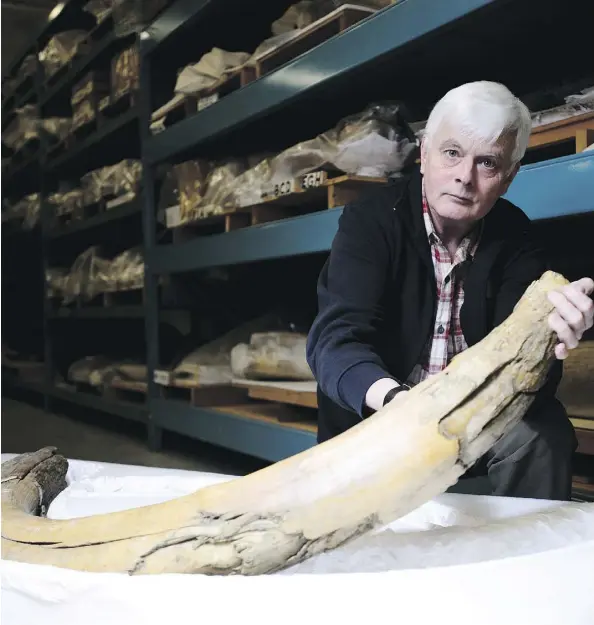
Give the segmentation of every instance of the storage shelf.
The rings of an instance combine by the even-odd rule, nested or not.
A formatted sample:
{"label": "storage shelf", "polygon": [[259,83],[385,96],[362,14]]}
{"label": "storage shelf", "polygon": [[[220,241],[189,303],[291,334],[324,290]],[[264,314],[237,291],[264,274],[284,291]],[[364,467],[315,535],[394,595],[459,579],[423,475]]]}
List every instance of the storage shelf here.
{"label": "storage shelf", "polygon": [[[100,151],[103,143],[109,138],[121,144],[122,151],[120,160],[132,155],[132,153],[137,151],[119,136],[115,136],[116,132],[121,132],[133,124],[138,123],[138,110],[134,108],[115,118],[105,122],[105,124],[94,133],[82,141],[71,150],[62,155],[47,162],[47,171],[54,173],[75,163],[78,169],[93,169],[93,164],[89,167],[81,157],[89,158],[89,150]],[[110,160],[115,160],[113,153]]]}
{"label": "storage shelf", "polygon": [[[119,38],[112,32],[105,35],[99,40],[95,42],[91,50],[76,62],[72,66],[69,71],[43,93],[40,98],[40,106],[44,106],[62,92],[67,90],[72,87],[76,80],[80,78],[101,56],[112,54],[127,43],[132,41],[132,37]],[[104,29],[105,27],[105,21],[98,27]]]}
{"label": "storage shelf", "polygon": [[131,305],[129,306],[114,306],[106,307],[94,306],[75,308],[62,307],[49,314],[50,318],[59,319],[87,319],[132,318],[143,318],[145,313],[143,305]]}
{"label": "storage shelf", "polygon": [[[528,97],[547,86],[593,73],[585,59],[592,55],[588,45],[590,34],[584,24],[592,6],[585,0],[569,0],[562,5],[552,3],[545,7],[536,0],[519,3],[508,0],[454,0],[438,3],[433,0],[408,0],[395,3],[255,81],[225,96],[195,115],[179,122],[146,140],[145,153],[149,164],[217,153],[217,157],[246,143],[255,151],[285,147],[325,130],[346,115],[355,113],[371,102],[388,99],[404,102],[410,121],[421,121],[437,100],[450,88],[466,81],[495,77],[520,95]],[[502,54],[484,57],[483,50],[499,45],[505,29],[509,31]],[[556,46],[541,46],[548,38],[555,39]],[[429,74],[432,80],[419,79]],[[480,66],[475,60],[483,55]],[[440,49],[439,55],[429,52]]]}
{"label": "storage shelf", "polygon": [[57,238],[69,235],[121,219],[134,215],[140,215],[142,210],[142,204],[141,200],[134,200],[125,204],[111,209],[107,209],[95,216],[79,221],[75,221],[63,226],[54,227],[49,233],[49,238]]}
{"label": "storage shelf", "polygon": [[[399,0],[239,89],[219,93],[218,101],[152,136],[148,127],[152,111],[171,97],[177,71],[214,48],[251,52],[269,35],[270,25],[292,4],[291,0],[263,0],[257,4],[235,0],[176,0],[139,34],[116,38],[109,25],[97,28],[90,51],[73,63],[45,87],[39,73],[1,106],[5,118],[14,114],[14,104],[35,97],[48,117],[70,110],[69,90],[90,68],[107,68],[107,61],[130,39],[138,39],[141,61],[138,91],[66,143],[20,166],[6,183],[8,189],[40,189],[45,196],[60,187],[71,188],[88,171],[128,158],[140,158],[143,165],[142,198],[85,220],[53,227],[47,200],[42,203],[40,284],[51,259],[57,266],[89,245],[120,247],[141,239],[146,263],[143,298],[111,298],[104,302],[125,305],[52,309],[51,302],[45,299],[43,320],[46,379],[53,379],[83,349],[53,350],[54,335],[89,337],[88,327],[95,331],[94,344],[109,352],[108,342],[122,340],[112,329],[130,330],[132,350],[144,350],[149,381],[159,363],[167,361],[176,346],[167,342],[170,336],[210,333],[210,315],[221,305],[238,310],[235,293],[226,291],[244,271],[205,272],[206,288],[182,277],[172,277],[169,286],[178,299],[163,294],[163,302],[187,301],[192,312],[161,307],[159,276],[308,255],[303,264],[314,267],[331,248],[343,209],[334,208],[246,227],[249,220],[223,234],[205,234],[226,228],[213,223],[209,229],[185,227],[171,238],[179,243],[161,245],[157,209],[163,193],[161,164],[171,165],[193,157],[215,162],[228,158],[276,153],[336,126],[337,122],[375,102],[402,102],[404,117],[412,124],[423,121],[437,99],[455,85],[481,79],[501,81],[535,110],[555,105],[569,85],[580,85],[575,92],[594,81],[591,59],[591,0],[567,0],[563,3],[503,0]],[[45,396],[147,424],[149,444],[157,446],[161,430],[168,430],[273,462],[315,446],[316,436],[311,407],[304,407],[303,423],[286,423],[293,415],[280,415],[282,404],[260,394],[269,407],[249,405],[201,408],[157,393],[152,383],[147,387],[146,404],[122,393],[117,400],[55,386],[20,384]],[[536,222],[594,213],[594,151],[523,166],[506,196]],[[58,18],[45,26],[38,40],[26,50],[37,54],[53,33],[82,25],[84,0],[70,0]],[[272,273],[281,265],[293,268],[291,260],[245,269]],[[265,216],[269,219],[296,214],[287,210]],[[576,220],[566,220],[563,227],[575,227]],[[542,227],[557,231],[557,221]],[[584,246],[573,243],[576,256]],[[143,218],[137,228],[134,214]]]}
{"label": "storage shelf", "polygon": [[359,23],[346,32],[329,40],[271,73],[222,99],[193,117],[182,121],[146,141],[146,161],[151,164],[162,162],[266,113],[287,104],[296,97],[302,98],[310,91],[334,80],[340,76],[352,72],[410,42],[492,3],[492,0],[454,0],[436,5],[433,0],[411,0],[397,3]]}
{"label": "storage shelf", "polygon": [[92,395],[60,388],[42,383],[29,382],[13,378],[6,376],[3,380],[3,384],[13,388],[37,393],[51,397],[81,406],[122,417],[126,419],[143,423],[147,421],[148,409],[146,406],[133,404],[128,402],[108,400],[102,397]]}
{"label": "storage shelf", "polygon": [[130,420],[140,422],[147,422],[148,408],[145,406],[119,401],[108,400],[102,397],[93,395],[59,388],[54,386],[46,389],[46,392],[49,396],[81,406],[111,414]]}
{"label": "storage shelf", "polygon": [[153,251],[149,265],[155,273],[182,272],[240,263],[253,262],[298,255],[328,251],[337,228],[342,209],[338,208],[236,230],[228,233],[199,237],[186,243],[157,246]]}
{"label": "storage shelf", "polygon": [[40,394],[45,394],[47,388],[45,384],[38,382],[32,382],[15,378],[7,375],[2,378],[2,384],[8,386],[6,387],[22,390],[33,392]]}
{"label": "storage shelf", "polygon": [[278,461],[316,445],[316,434],[312,432],[273,422],[247,418],[224,412],[218,409],[198,408],[174,400],[156,399],[151,401],[151,411],[154,424],[164,429],[172,431],[200,440],[273,462]]}
{"label": "storage shelf", "polygon": [[[144,305],[120,305],[106,307],[94,306],[75,308],[62,307],[49,313],[48,318],[54,319],[144,319],[146,315],[146,309]],[[190,329],[190,311],[182,310],[161,308],[158,312],[159,319],[164,322],[179,327],[180,331],[187,333]]]}
{"label": "storage shelf", "polygon": [[[156,246],[150,262],[153,271],[158,273],[183,272],[233,264],[252,262],[305,254],[329,251],[338,226],[342,207],[233,231],[223,234],[199,237],[186,243]],[[594,152],[588,152],[526,166],[521,169],[506,195],[507,199],[517,204],[533,221],[594,211]]]}
{"label": "storage shelf", "polygon": [[509,189],[505,197],[518,206],[533,220],[540,220],[570,216],[594,211],[594,151],[590,151],[533,164],[522,167]]}

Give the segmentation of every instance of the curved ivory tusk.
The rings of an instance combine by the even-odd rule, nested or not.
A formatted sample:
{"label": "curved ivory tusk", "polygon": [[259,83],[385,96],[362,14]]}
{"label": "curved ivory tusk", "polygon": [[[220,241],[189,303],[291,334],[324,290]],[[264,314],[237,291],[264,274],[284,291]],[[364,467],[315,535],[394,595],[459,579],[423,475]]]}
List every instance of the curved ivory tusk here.
{"label": "curved ivory tusk", "polygon": [[511,315],[482,341],[457,356],[447,368],[338,437],[244,477],[208,487],[172,501],[119,512],[69,520],[54,520],[38,517],[64,487],[67,462],[51,448],[18,457],[2,465],[2,558],[89,571],[128,572],[134,574],[164,573],[259,574],[273,572],[330,549],[405,514],[447,489],[516,422],[524,415],[554,360],[555,337],[546,320],[553,309],[546,293],[568,283],[565,278],[548,271],[529,287]]}

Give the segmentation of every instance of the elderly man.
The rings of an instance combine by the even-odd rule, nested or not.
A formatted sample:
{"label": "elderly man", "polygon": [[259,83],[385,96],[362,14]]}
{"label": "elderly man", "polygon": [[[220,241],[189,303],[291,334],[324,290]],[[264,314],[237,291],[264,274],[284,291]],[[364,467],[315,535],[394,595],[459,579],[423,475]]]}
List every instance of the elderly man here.
{"label": "elderly man", "polygon": [[[343,432],[390,401],[399,401],[402,392],[444,368],[455,355],[480,340],[509,315],[529,284],[547,270],[547,261],[532,239],[530,221],[520,209],[502,198],[518,171],[532,129],[529,111],[507,88],[494,82],[467,83],[447,93],[432,110],[421,141],[421,167],[399,178],[372,195],[345,206],[331,250],[318,282],[319,312],[308,337],[307,358],[318,383],[319,443]],[[556,310],[548,322],[560,340],[556,348],[557,361],[546,384],[524,418],[471,469],[471,474],[488,474],[494,494],[564,500],[571,496],[571,457],[577,445],[574,430],[555,394],[562,372],[562,361],[593,322],[592,279],[584,278],[550,296]]]}

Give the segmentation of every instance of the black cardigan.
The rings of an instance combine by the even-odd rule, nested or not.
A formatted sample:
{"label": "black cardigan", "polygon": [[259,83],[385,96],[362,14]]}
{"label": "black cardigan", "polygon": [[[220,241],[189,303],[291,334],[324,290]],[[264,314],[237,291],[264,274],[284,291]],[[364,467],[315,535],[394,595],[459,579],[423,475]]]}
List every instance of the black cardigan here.
{"label": "black cardigan", "polygon": [[[433,331],[437,297],[435,280],[430,248],[422,216],[421,173],[417,169],[344,208],[329,256],[319,276],[318,287],[319,311],[308,335],[307,358],[318,384],[319,425],[318,441],[323,441],[344,431],[366,416],[365,395],[372,383],[385,376],[405,381],[419,359],[423,347]],[[499,199],[486,217],[481,241],[467,272],[465,284],[465,298],[461,311],[461,327],[468,345],[476,344],[508,316],[530,283],[539,278],[548,267],[544,254],[532,240],[529,219],[520,209],[507,200]],[[563,370],[559,360],[552,369],[546,387],[539,392],[540,397],[554,395]]]}

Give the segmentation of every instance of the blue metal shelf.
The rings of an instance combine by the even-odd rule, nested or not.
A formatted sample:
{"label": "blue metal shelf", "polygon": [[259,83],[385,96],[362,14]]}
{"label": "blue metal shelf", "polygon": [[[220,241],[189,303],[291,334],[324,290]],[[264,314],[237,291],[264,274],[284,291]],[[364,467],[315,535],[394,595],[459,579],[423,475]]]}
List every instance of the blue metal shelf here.
{"label": "blue metal shelf", "polygon": [[[233,231],[223,234],[201,237],[183,244],[157,246],[150,259],[150,269],[157,273],[182,272],[220,266],[329,251],[337,229],[342,208],[328,210]],[[505,197],[518,205],[532,220],[539,220],[572,215],[594,211],[594,152],[588,152],[525,166],[521,169]]]}
{"label": "blue metal shelf", "polygon": [[594,211],[594,150],[574,155],[549,160],[522,167],[508,191],[505,197],[518,206],[533,220],[542,220],[586,213]]}
{"label": "blue metal shelf", "polygon": [[[69,151],[53,159],[46,162],[46,168],[48,172],[54,173],[71,164],[76,162],[78,167],[82,167],[82,163],[86,162],[81,157],[89,158],[89,152],[92,150],[100,150],[102,143],[109,138],[115,139],[113,141],[121,140],[121,134],[115,133],[121,133],[134,124],[138,124],[138,112],[136,108],[133,108],[112,119],[105,122],[99,129],[82,141]],[[127,157],[136,150],[131,149],[130,145],[128,144],[122,146],[122,159]]]}
{"label": "blue metal shelf", "polygon": [[109,414],[115,415],[125,419],[145,423],[147,422],[148,412],[148,408],[144,405],[139,405],[123,401],[108,400],[102,397],[64,389],[41,383],[29,382],[5,376],[3,383],[8,387],[36,393]]}
{"label": "blue metal shelf", "polygon": [[326,41],[312,50],[239,90],[230,94],[196,115],[180,122],[146,141],[145,156],[148,164],[161,162],[230,130],[305,96],[315,89],[332,82],[337,78],[367,65],[415,40],[453,23],[490,4],[505,4],[505,0],[452,0],[436,4],[434,0],[405,0],[397,3],[367,18],[344,33]]}
{"label": "blue metal shelf", "polygon": [[168,40],[173,39],[180,30],[190,28],[200,17],[203,11],[211,5],[214,4],[213,0],[178,0],[171,6],[165,9],[145,30],[149,36],[144,47],[144,53],[151,52],[158,46]]}
{"label": "blue metal shelf", "polygon": [[62,237],[71,234],[99,226],[118,219],[123,219],[132,215],[140,215],[142,210],[142,204],[140,200],[133,200],[115,208],[110,208],[97,215],[79,221],[75,221],[63,226],[54,227],[47,235],[51,238]]}
{"label": "blue metal shelf", "polygon": [[275,462],[296,454],[316,445],[316,437],[314,433],[284,425],[230,414],[214,409],[192,407],[188,404],[173,400],[156,399],[151,402],[151,417],[154,424],[166,430],[174,431],[187,436],[269,461]]}
{"label": "blue metal shelf", "polygon": [[[102,307],[100,306],[92,306],[77,308],[62,307],[49,313],[47,318],[54,319],[93,319],[97,320],[108,319],[135,319],[144,320],[146,316],[146,309],[144,305],[141,304],[137,305],[123,305]],[[158,317],[159,321],[172,325],[185,334],[189,332],[191,328],[191,316],[189,311],[180,309],[173,309],[161,308],[158,312]]]}
{"label": "blue metal shelf", "polygon": [[2,384],[10,388],[33,392],[40,394],[46,394],[47,386],[41,383],[31,382],[25,380],[21,380],[7,375],[2,380]]}
{"label": "blue metal shelf", "polygon": [[[134,40],[134,36],[116,37],[115,32],[109,32],[100,39],[92,42],[93,45],[90,51],[75,62],[68,71],[54,84],[44,92],[40,93],[40,106],[44,106],[61,92],[65,92],[71,89],[76,80],[80,77],[94,65],[96,60],[101,57],[112,56],[118,51],[127,45],[131,45]],[[108,30],[108,22],[112,22],[109,17],[96,28],[95,31]]]}
{"label": "blue metal shelf", "polygon": [[233,231],[227,233],[201,237],[183,244],[160,245],[154,248],[149,264],[151,270],[158,273],[181,272],[234,264],[252,262],[327,251],[330,247],[343,209],[337,208]]}
{"label": "blue metal shelf", "polygon": [[106,210],[94,216],[87,219],[72,222],[64,226],[55,227],[49,231],[48,235],[51,239],[65,236],[114,221],[125,218],[132,215],[140,215],[142,210],[142,204],[140,200],[133,200],[117,207]]}
{"label": "blue metal shelf", "polygon": [[121,418],[144,423],[147,421],[148,409],[146,406],[120,401],[108,400],[102,397],[68,390],[55,387],[50,387],[45,390],[46,394],[56,399],[62,400],[85,407],[121,417]]}
{"label": "blue metal shelf", "polygon": [[78,308],[73,308],[63,307],[56,310],[49,314],[49,317],[55,319],[95,319],[116,318],[141,319],[145,316],[144,306],[140,305],[123,305],[121,306],[106,306],[108,307],[93,306]]}

